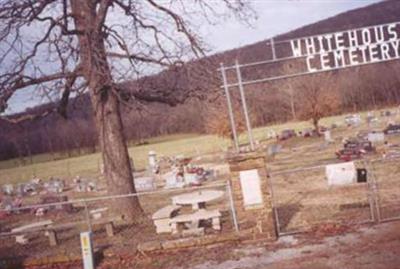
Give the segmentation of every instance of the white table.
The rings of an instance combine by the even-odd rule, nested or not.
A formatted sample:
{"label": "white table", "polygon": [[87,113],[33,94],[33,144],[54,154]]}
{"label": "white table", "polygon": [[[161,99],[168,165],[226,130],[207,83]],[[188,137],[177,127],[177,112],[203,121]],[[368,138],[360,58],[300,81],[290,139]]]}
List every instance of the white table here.
{"label": "white table", "polygon": [[176,205],[192,205],[193,210],[197,210],[200,208],[204,208],[206,202],[209,202],[220,198],[224,195],[224,191],[210,190],[201,190],[195,192],[183,194],[175,196],[172,197],[172,203]]}

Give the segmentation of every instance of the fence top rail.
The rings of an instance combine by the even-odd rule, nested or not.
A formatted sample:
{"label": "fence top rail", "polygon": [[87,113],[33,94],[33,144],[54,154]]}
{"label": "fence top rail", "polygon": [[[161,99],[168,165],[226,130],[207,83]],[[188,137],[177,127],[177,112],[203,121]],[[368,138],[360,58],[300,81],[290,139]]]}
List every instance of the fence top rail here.
{"label": "fence top rail", "polygon": [[[322,165],[317,165],[313,166],[296,168],[292,169],[283,170],[279,170],[275,172],[270,172],[269,175],[271,176],[283,174],[298,172],[303,171],[312,170],[327,167],[325,166],[330,164],[320,164]],[[356,163],[369,163],[371,164],[376,162],[385,161],[400,161],[400,156],[395,156],[393,157],[382,157],[373,159],[369,159],[359,160],[353,161]],[[346,163],[344,162],[340,162],[338,163],[333,163],[335,164]]]}
{"label": "fence top rail", "polygon": [[[333,164],[342,164],[347,162],[339,162],[337,163],[332,163],[317,165],[313,166],[303,167],[291,169],[283,170],[279,170],[275,172],[270,172],[269,175],[272,176],[284,174],[297,172],[304,171],[313,170],[317,169],[324,168],[328,165]],[[357,161],[352,161],[355,163],[363,163],[367,160],[355,160]]]}
{"label": "fence top rail", "polygon": [[[308,71],[277,76],[258,79],[244,81],[241,83],[233,83],[225,85],[221,85],[220,88],[226,87],[228,88],[237,87],[241,84],[243,86],[261,83],[269,82],[278,80],[294,78],[303,76],[308,75],[315,75],[327,72],[331,72],[346,69],[362,66],[381,63],[394,61],[400,59],[400,55],[399,55],[389,59],[381,59],[377,61],[373,62],[366,62],[350,65],[334,67],[332,67],[328,69],[323,69],[315,71]],[[299,57],[291,57],[292,59],[297,58],[301,58]],[[287,60],[288,58],[284,59]],[[400,41],[400,39],[397,40]]]}
{"label": "fence top rail", "polygon": [[369,160],[371,161],[369,162],[373,163],[381,161],[390,161],[399,160],[400,162],[400,156],[393,156],[391,157],[382,157]]}
{"label": "fence top rail", "polygon": [[33,209],[37,209],[42,207],[59,206],[70,204],[76,204],[81,203],[86,204],[84,203],[99,201],[113,199],[117,199],[135,197],[141,196],[161,193],[182,192],[188,192],[197,190],[204,189],[219,187],[224,187],[228,185],[227,181],[222,183],[214,184],[203,186],[185,188],[167,189],[152,191],[133,193],[120,195],[116,195],[102,196],[90,198],[75,199],[61,202],[41,204],[29,205],[7,210],[8,209],[0,209],[0,211],[4,211],[9,212],[16,211]]}

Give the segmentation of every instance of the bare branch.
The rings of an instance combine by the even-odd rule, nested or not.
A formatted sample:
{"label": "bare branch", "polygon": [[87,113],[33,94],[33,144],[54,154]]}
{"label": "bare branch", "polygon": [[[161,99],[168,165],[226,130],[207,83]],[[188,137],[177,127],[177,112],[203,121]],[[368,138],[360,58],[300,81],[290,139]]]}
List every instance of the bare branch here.
{"label": "bare branch", "polygon": [[57,111],[62,117],[66,119],[67,117],[67,108],[70,94],[73,86],[77,77],[75,74],[66,79],[65,88],[58,106]]}

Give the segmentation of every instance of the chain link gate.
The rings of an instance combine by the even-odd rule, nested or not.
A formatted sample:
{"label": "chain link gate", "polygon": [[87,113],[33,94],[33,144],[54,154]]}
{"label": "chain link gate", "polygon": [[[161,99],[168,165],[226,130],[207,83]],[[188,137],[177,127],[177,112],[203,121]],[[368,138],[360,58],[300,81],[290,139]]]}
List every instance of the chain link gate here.
{"label": "chain link gate", "polygon": [[371,160],[370,163],[370,169],[371,179],[374,184],[374,191],[377,216],[377,221],[382,222],[400,220],[400,157],[395,157],[393,158],[386,158]]}
{"label": "chain link gate", "polygon": [[[269,178],[277,229],[279,236],[309,231],[314,227],[326,223],[337,223],[345,225],[355,225],[374,222],[376,218],[374,211],[374,201],[373,188],[374,184],[369,179],[364,183],[357,183],[341,186],[328,186],[325,176],[325,165],[317,166],[273,172],[269,174]],[[355,163],[357,168],[366,168],[367,164],[364,161]]]}

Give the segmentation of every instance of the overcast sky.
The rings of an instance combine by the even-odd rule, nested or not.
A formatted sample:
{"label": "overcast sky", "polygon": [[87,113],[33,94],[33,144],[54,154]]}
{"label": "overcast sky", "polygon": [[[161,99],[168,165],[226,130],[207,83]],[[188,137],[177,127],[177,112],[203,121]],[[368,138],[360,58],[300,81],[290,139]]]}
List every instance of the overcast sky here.
{"label": "overcast sky", "polygon": [[[369,5],[381,1],[379,0],[251,0],[253,6],[257,13],[258,19],[254,22],[251,28],[232,19],[224,22],[216,26],[206,26],[201,29],[201,33],[212,50],[210,54],[261,41],[274,36],[335,15],[349,10]],[[31,107],[41,102],[25,91],[21,91],[16,93],[10,101],[7,113],[14,113],[22,111],[27,107]]]}
{"label": "overcast sky", "polygon": [[298,28],[336,15],[349,10],[366,6],[375,3],[380,2],[380,0],[250,0],[259,17],[253,24],[252,29],[234,20],[231,20],[217,26],[211,27],[204,29],[204,34],[208,43],[214,48],[214,52],[222,51],[261,41],[266,39]]}

